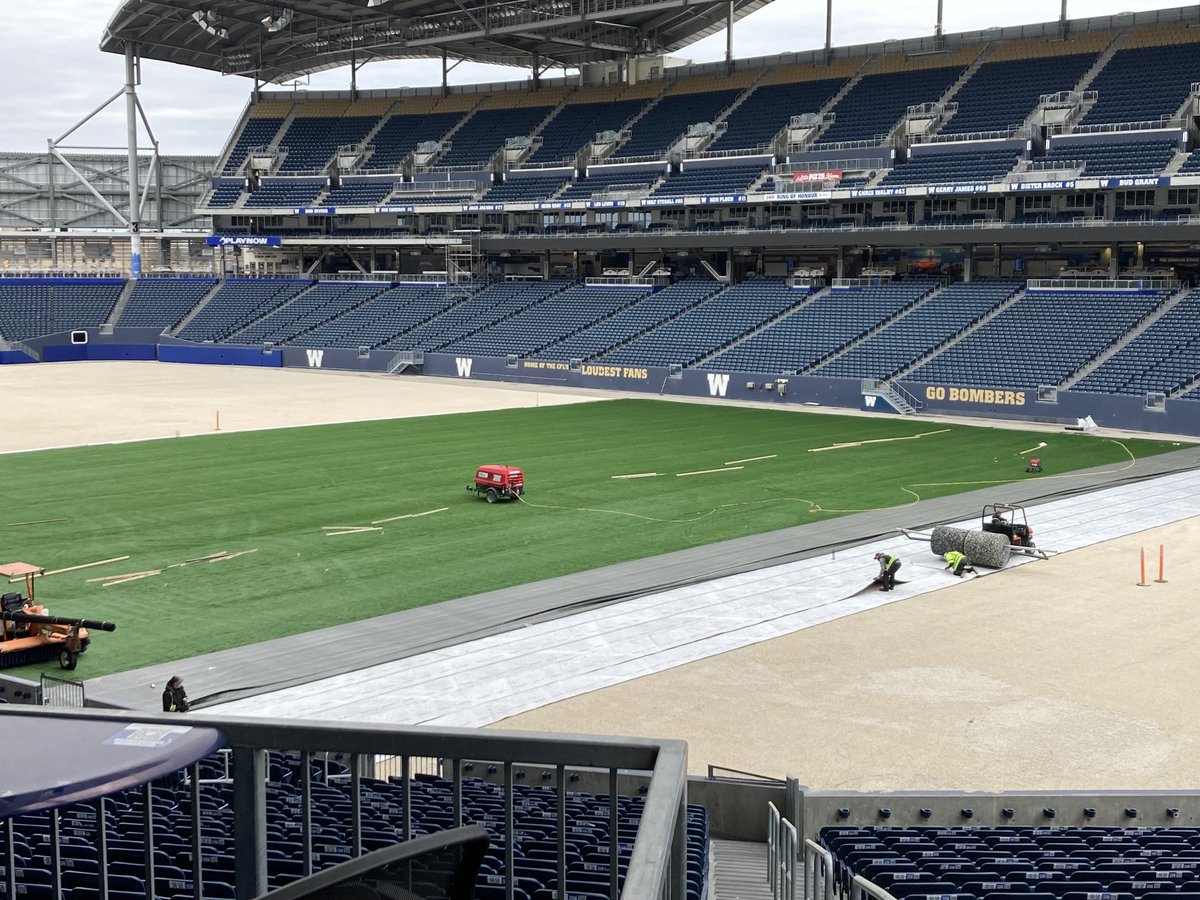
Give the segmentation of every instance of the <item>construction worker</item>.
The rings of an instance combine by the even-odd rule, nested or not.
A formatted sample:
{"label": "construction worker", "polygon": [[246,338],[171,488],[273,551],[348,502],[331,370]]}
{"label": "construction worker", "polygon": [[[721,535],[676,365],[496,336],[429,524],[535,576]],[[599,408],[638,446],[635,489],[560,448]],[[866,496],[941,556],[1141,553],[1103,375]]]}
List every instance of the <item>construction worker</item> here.
{"label": "construction worker", "polygon": [[976,570],[964,554],[957,551],[952,550],[942,555],[946,563],[946,569],[951,571],[956,576],[961,578],[966,571],[972,574],[977,574]]}
{"label": "construction worker", "polygon": [[888,591],[894,589],[896,573],[902,565],[899,558],[878,551],[873,558],[880,563],[880,571],[875,581],[881,584],[880,591]]}
{"label": "construction worker", "polygon": [[190,708],[190,704],[180,676],[176,675],[169,680],[163,692],[162,698],[163,712],[187,712]]}

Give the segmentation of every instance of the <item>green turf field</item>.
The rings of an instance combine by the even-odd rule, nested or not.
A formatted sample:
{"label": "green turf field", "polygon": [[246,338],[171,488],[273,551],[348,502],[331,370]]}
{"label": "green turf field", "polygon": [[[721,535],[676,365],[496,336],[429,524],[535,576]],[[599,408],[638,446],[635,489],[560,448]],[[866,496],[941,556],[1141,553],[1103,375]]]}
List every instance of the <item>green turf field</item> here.
{"label": "green turf field", "polygon": [[[39,580],[38,597],[55,614],[114,620],[119,630],[97,635],[74,675],[87,678],[665,552],[1029,477],[1043,477],[1178,449],[1170,441],[1113,441],[1080,434],[1048,434],[876,417],[848,417],[643,400],[622,400],[565,406],[211,436],[9,455],[2,462],[9,501],[0,520],[0,562],[24,561],[55,569],[127,554],[130,560]],[[489,504],[464,489],[482,463],[520,464],[526,471],[528,503]],[[378,520],[444,508],[441,512],[387,522],[377,531],[326,537],[322,526],[364,526]],[[1050,445],[1039,452],[1050,475],[1025,476],[1023,451],[1044,440]],[[156,569],[163,573],[112,587],[91,579]],[[255,551],[232,559],[175,566],[208,553]],[[52,662],[8,671],[27,677],[61,670]],[[814,453],[810,450],[853,441],[882,441]],[[618,480],[611,476],[654,472],[659,476]],[[13,526],[9,523],[66,518],[63,522]],[[726,463],[766,456],[735,469]],[[678,473],[723,470],[679,478]]]}

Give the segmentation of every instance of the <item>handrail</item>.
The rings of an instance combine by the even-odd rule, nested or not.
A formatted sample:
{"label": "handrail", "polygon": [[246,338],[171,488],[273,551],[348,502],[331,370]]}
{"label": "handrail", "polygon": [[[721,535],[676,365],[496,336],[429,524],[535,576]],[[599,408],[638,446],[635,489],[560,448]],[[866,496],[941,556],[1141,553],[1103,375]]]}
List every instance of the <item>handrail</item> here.
{"label": "handrail", "polygon": [[[799,859],[799,851],[797,831],[794,825],[783,818],[772,801],[768,803],[768,876],[771,886],[773,900],[798,900],[798,884],[796,876],[796,865]],[[811,896],[806,900],[814,900]]]}
{"label": "handrail", "polygon": [[850,900],[865,900],[869,897],[875,900],[898,900],[891,893],[859,875],[854,875],[851,883]]}
{"label": "handrail", "polygon": [[804,880],[803,884],[805,900],[834,900],[835,880],[834,863],[832,855],[828,850],[810,839],[804,839]]}

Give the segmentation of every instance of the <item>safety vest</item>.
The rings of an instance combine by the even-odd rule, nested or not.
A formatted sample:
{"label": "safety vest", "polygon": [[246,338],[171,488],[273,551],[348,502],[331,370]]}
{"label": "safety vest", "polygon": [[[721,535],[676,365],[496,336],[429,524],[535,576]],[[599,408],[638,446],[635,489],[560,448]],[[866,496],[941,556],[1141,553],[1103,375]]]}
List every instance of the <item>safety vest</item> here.
{"label": "safety vest", "polygon": [[963,553],[956,551],[948,551],[943,557],[949,567],[954,567],[965,558]]}

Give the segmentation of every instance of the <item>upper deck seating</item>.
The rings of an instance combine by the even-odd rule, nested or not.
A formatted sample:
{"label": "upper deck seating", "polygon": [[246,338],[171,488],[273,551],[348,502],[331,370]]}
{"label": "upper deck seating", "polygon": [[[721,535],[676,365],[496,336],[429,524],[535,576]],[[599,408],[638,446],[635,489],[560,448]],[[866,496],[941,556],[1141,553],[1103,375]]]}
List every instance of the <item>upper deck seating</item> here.
{"label": "upper deck seating", "polygon": [[245,208],[299,208],[312,206],[327,184],[324,180],[284,178],[264,179],[259,183],[259,187],[248,196],[244,204]]}
{"label": "upper deck seating", "polygon": [[1151,122],[1174,116],[1187,99],[1192,84],[1200,79],[1200,41],[1153,46],[1131,46],[1118,50],[1098,74],[1088,88],[1097,92],[1097,101],[1082,119],[1082,124],[1111,124],[1133,122]]}
{"label": "upper deck seating", "polygon": [[283,118],[265,117],[258,118],[252,117],[247,120],[234,145],[222,172],[226,175],[236,174],[252,149],[268,145],[282,126]]}
{"label": "upper deck seating", "polygon": [[215,184],[207,203],[208,207],[232,207],[245,189],[243,180],[237,179],[235,180],[220,180]]}
{"label": "upper deck seating", "polygon": [[595,195],[627,188],[631,190],[645,190],[663,174],[660,170],[631,170],[621,166],[593,167],[588,170],[587,177],[573,181],[558,197],[564,200],[582,200]]}
{"label": "upper deck seating", "polygon": [[741,89],[732,89],[671,95],[664,96],[651,110],[633,125],[631,138],[614,152],[614,157],[663,156],[672,144],[687,131],[690,125],[712,121],[741,94]]}
{"label": "upper deck seating", "polygon": [[568,103],[558,114],[541,134],[543,143],[529,158],[529,162],[573,161],[578,151],[594,139],[597,134],[606,131],[617,131],[647,103],[645,99],[619,99],[607,102]]}
{"label": "upper deck seating", "polygon": [[405,159],[422,143],[440,140],[464,115],[459,112],[436,112],[392,115],[382,126],[372,139],[373,152],[360,167],[361,172],[397,172]]}
{"label": "upper deck seating", "polygon": [[816,147],[837,142],[882,140],[905,114],[909,106],[938,101],[962,73],[963,66],[947,66],[945,67],[865,75],[833,108],[836,119],[822,135]]}
{"label": "upper deck seating", "polygon": [[482,166],[505,144],[507,138],[529,136],[546,117],[553,107],[539,106],[512,108],[480,109],[451,137],[451,149],[437,159],[437,164],[443,166]]}
{"label": "upper deck seating", "polygon": [[524,174],[518,170],[509,173],[506,181],[492,186],[480,199],[485,202],[533,202],[546,200],[568,181],[568,176],[561,171],[551,174],[532,173]]}
{"label": "upper deck seating", "polygon": [[746,100],[735,109],[726,120],[727,130],[709,146],[708,150],[755,149],[767,146],[779,131],[788,124],[793,116],[809,113],[818,113],[846,82],[843,77],[799,82],[763,85],[755,89]]}
{"label": "upper deck seating", "polygon": [[938,132],[946,135],[1005,130],[1022,124],[1037,106],[1041,95],[1072,90],[1095,61],[1098,54],[1088,53],[1028,59],[1019,59],[984,63],[955,95],[959,110]]}
{"label": "upper deck seating", "polygon": [[339,187],[328,192],[322,202],[326,205],[336,207],[373,207],[383,202],[395,189],[395,183],[389,179],[369,179],[371,180],[353,181],[344,180]]}
{"label": "upper deck seating", "polygon": [[340,146],[358,145],[379,121],[378,117],[364,116],[298,116],[291,122],[279,143],[280,148],[288,151],[278,170],[279,174],[310,173],[316,171],[323,172]]}

